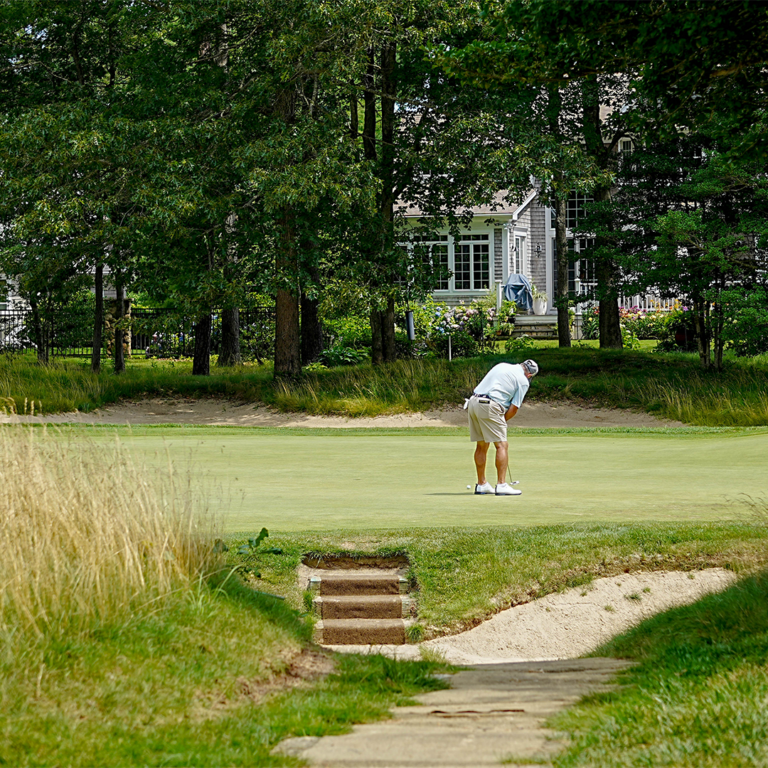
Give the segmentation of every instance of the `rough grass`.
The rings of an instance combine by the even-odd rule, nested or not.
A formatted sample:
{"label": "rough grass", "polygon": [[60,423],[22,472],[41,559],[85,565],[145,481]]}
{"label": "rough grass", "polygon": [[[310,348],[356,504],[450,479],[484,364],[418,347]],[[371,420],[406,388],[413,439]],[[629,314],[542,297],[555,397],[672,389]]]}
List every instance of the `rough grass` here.
{"label": "rough grass", "polygon": [[682,768],[723,768],[766,765],[766,745],[768,741],[768,613],[768,573],[749,577],[726,591],[655,617],[594,652],[635,660],[639,665],[622,676],[623,687],[612,693],[592,696],[556,719],[555,727],[569,731],[572,740],[570,748],[554,762],[561,768],[599,765],[608,768],[628,768],[636,766],[678,766]]}
{"label": "rough grass", "polygon": [[0,581],[4,588],[0,605],[0,641],[6,652],[14,646],[29,647],[39,640],[78,636],[83,632],[146,612],[152,612],[177,593],[191,590],[213,567],[210,531],[192,509],[191,497],[171,473],[162,479],[135,466],[118,442],[97,447],[79,442],[76,446],[33,429],[7,430],[0,431]]}
{"label": "rough grass", "polygon": [[210,377],[191,377],[191,364],[135,360],[120,377],[106,371],[98,375],[91,374],[85,361],[63,361],[41,368],[26,358],[0,358],[0,402],[21,412],[30,411],[33,401],[38,411],[89,410],[118,400],[149,396],[227,397],[246,402],[263,402],[282,410],[360,416],[415,411],[460,403],[493,364],[501,360],[535,356],[542,372],[531,384],[530,399],[575,399],[605,406],[631,407],[697,425],[722,426],[752,426],[768,424],[768,360],[765,356],[751,360],[729,359],[723,372],[701,372],[697,356],[639,351],[600,350],[588,346],[565,349],[543,346],[522,356],[489,356],[448,362],[444,360],[401,361],[376,368],[369,365],[346,367],[306,374],[296,381],[273,381],[270,367],[245,366],[226,373],[215,370]]}
{"label": "rough grass", "polygon": [[271,756],[271,749],[284,736],[341,732],[355,722],[386,716],[389,707],[418,692],[444,686],[434,677],[435,663],[398,664],[377,658],[330,659],[310,649],[310,626],[286,602],[247,589],[213,557],[210,527],[201,527],[190,488],[173,477],[160,478],[132,464],[118,447],[71,445],[61,435],[52,441],[40,430],[14,428],[0,431],[0,585],[0,766],[211,766],[296,765],[291,758]]}
{"label": "rough grass", "polygon": [[231,538],[230,564],[248,566],[261,572],[260,589],[285,595],[298,607],[304,603],[295,574],[302,556],[314,549],[328,557],[338,554],[357,556],[404,554],[410,559],[418,609],[418,620],[412,636],[414,640],[456,632],[474,625],[501,609],[529,601],[555,591],[589,582],[594,578],[641,570],[695,570],[719,565],[746,574],[768,564],[768,528],[747,521],[746,509],[744,523],[603,525],[574,525],[464,529],[448,528],[405,531],[374,535],[348,531],[321,535],[278,535],[270,537],[268,547],[281,549],[280,554],[240,555],[236,552],[246,538]]}

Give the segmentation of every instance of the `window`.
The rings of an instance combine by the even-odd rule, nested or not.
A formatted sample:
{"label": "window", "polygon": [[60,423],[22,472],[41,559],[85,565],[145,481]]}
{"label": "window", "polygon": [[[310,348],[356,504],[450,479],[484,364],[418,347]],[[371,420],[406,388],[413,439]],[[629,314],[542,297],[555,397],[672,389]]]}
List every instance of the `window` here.
{"label": "window", "polygon": [[448,290],[450,280],[448,258],[448,235],[439,235],[437,236],[415,236],[411,238],[414,259],[419,261],[428,267],[427,272],[434,270],[438,276],[438,282],[436,290]]}
{"label": "window", "polygon": [[569,230],[575,228],[578,223],[579,219],[583,217],[585,213],[585,204],[593,201],[592,197],[576,191],[570,193],[567,203],[566,214],[566,226]]}
{"label": "window", "polygon": [[462,236],[461,241],[454,245],[454,270],[455,290],[477,290],[488,289],[490,285],[490,251],[489,238],[488,234],[480,235],[471,234]]}
{"label": "window", "polygon": [[569,265],[569,292],[575,295],[583,295],[592,292],[597,284],[594,260],[589,258],[581,258],[579,254],[593,247],[595,243],[594,238],[581,238],[570,241],[573,253],[573,260]]}
{"label": "window", "polygon": [[409,245],[415,259],[427,260],[438,274],[436,291],[454,291],[458,292],[487,290],[490,286],[491,274],[491,247],[489,234],[465,233],[457,241],[447,235],[433,236],[411,236]]}
{"label": "window", "polygon": [[514,238],[514,249],[511,260],[511,271],[518,274],[523,273],[524,269],[525,243],[527,238],[517,235]]}
{"label": "window", "polygon": [[448,290],[450,286],[450,279],[448,253],[448,243],[440,243],[432,246],[431,252],[433,265],[438,268],[440,276],[438,280],[437,290]]}

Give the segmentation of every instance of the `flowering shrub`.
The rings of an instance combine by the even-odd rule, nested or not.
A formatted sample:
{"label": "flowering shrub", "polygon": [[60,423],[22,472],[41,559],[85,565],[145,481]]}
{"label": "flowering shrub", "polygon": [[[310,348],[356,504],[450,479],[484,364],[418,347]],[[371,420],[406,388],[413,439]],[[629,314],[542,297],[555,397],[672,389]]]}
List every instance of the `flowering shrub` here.
{"label": "flowering shrub", "polygon": [[622,326],[632,333],[639,339],[662,339],[665,335],[670,313],[657,310],[643,310],[637,307],[629,309],[620,309],[620,321]]}
{"label": "flowering shrub", "polygon": [[[620,308],[620,322],[624,347],[631,349],[639,348],[639,339],[665,339],[669,335],[668,328],[672,313],[659,310],[643,310],[637,307],[628,309]],[[585,308],[582,312],[582,339],[599,339],[599,306]]]}
{"label": "flowering shrub", "polygon": [[468,305],[448,306],[431,298],[418,305],[412,307],[416,337],[416,343],[409,342],[406,335],[405,308],[400,309],[396,323],[398,355],[424,356],[429,354],[446,357],[448,353],[448,340],[450,336],[452,357],[468,357],[493,346],[498,335],[508,335],[512,330],[516,308],[514,302],[503,302],[498,313],[495,304],[495,297],[490,295]]}
{"label": "flowering shrub", "polygon": [[688,306],[677,306],[674,310],[669,312],[666,325],[656,350],[661,352],[682,351],[690,352],[696,350],[697,346],[695,330],[694,313]]}
{"label": "flowering shrub", "polygon": [[440,315],[436,315],[435,335],[457,337],[468,336],[475,344],[469,344],[466,339],[462,341],[462,347],[468,351],[474,346],[470,354],[475,354],[479,351],[494,348],[497,336],[511,333],[516,308],[514,302],[503,302],[498,313],[494,302],[490,303],[493,297],[488,299],[477,300],[468,306],[461,305],[451,308],[445,308]]}
{"label": "flowering shrub", "polygon": [[582,339],[588,340],[599,339],[599,307],[588,307],[582,310],[581,321],[581,333]]}

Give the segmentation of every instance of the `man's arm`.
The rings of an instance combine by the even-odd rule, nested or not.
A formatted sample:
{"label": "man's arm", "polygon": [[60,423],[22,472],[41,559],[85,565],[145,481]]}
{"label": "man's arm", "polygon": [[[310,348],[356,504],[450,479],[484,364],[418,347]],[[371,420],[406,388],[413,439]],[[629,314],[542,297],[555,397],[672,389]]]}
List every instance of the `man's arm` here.
{"label": "man's arm", "polygon": [[509,408],[505,414],[505,420],[509,420],[515,416],[518,411],[518,407],[512,404]]}

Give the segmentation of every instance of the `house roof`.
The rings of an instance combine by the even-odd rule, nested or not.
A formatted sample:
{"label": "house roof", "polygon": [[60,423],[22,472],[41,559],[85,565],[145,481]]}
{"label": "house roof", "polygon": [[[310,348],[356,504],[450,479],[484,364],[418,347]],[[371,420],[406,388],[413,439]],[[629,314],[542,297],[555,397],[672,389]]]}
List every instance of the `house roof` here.
{"label": "house roof", "polygon": [[[512,216],[516,218],[515,213],[518,217],[536,196],[536,190],[531,190],[520,202],[516,203],[509,202],[506,198],[509,193],[508,190],[501,190],[494,194],[493,203],[477,206],[473,206],[471,210],[474,216]],[[418,218],[424,215],[420,208],[415,205],[405,205],[398,210],[407,218]]]}

